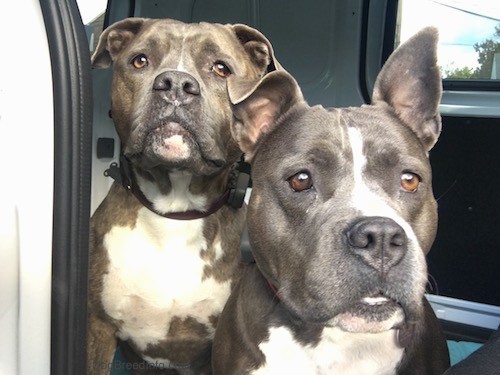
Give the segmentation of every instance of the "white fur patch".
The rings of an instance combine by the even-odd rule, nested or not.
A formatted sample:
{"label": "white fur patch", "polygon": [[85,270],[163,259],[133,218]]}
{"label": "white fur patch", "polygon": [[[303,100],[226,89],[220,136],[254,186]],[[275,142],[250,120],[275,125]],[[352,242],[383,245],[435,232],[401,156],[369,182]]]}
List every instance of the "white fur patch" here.
{"label": "white fur patch", "polygon": [[203,233],[203,220],[179,221],[163,218],[142,207],[139,212],[135,228],[115,226],[104,238],[104,244],[107,249],[110,262],[108,274],[104,278],[103,303],[106,313],[113,318],[123,322],[119,335],[123,339],[133,339],[140,349],[145,349],[148,344],[154,344],[166,337],[172,317],[191,317],[211,328],[209,317],[220,313],[230,293],[230,282],[218,283],[212,278],[203,279],[203,269],[206,264],[200,257],[200,251],[205,250],[207,246]]}
{"label": "white fur patch", "polygon": [[156,184],[152,182],[137,176],[137,179],[142,191],[147,198],[152,202],[155,209],[161,212],[181,212],[189,210],[202,210],[206,209],[207,201],[206,197],[192,194],[189,190],[189,186],[191,182],[192,176],[190,173],[178,171],[179,172],[171,172],[169,175],[172,186],[170,193],[167,195],[162,195]]}
{"label": "white fur patch", "polygon": [[250,373],[253,375],[282,374],[320,375],[332,374],[355,375],[363,374],[380,375],[394,374],[397,365],[401,359],[404,351],[396,345],[395,334],[393,330],[375,334],[357,334],[345,332],[337,328],[325,328],[320,341],[316,346],[308,345],[304,346],[295,340],[291,331],[285,327],[272,327],[270,331],[269,340],[260,344],[259,347],[266,357],[266,364]]}
{"label": "white fur patch", "polygon": [[389,205],[390,197],[384,197],[374,193],[365,182],[363,173],[366,163],[366,157],[363,151],[363,141],[360,131],[354,128],[349,128],[348,131],[353,157],[353,161],[354,187],[351,196],[351,203],[361,212],[363,216],[378,216],[390,218],[400,225],[405,231],[409,239],[418,244],[416,237],[410,225],[399,215],[395,209]]}
{"label": "white fur patch", "polygon": [[[424,255],[414,231],[411,226],[390,204],[390,197],[381,195],[374,193],[366,183],[363,172],[365,168],[367,159],[363,151],[363,139],[359,130],[355,128],[349,127],[348,132],[353,158],[353,164],[354,186],[351,195],[351,202],[352,206],[358,209],[363,216],[377,216],[390,218],[402,227],[406,234],[408,239],[409,254],[413,259],[415,265],[414,269],[415,275],[414,279],[418,281],[422,289],[424,288],[427,280],[427,269]],[[418,292],[423,294],[423,289]]]}
{"label": "white fur patch", "polygon": [[186,57],[185,49],[186,43],[185,44],[184,41],[181,44],[181,53],[180,51],[178,66],[177,64],[176,70],[182,72],[188,72],[184,64],[184,60]]}
{"label": "white fur patch", "polygon": [[367,160],[363,150],[363,141],[361,133],[356,128],[348,128],[348,132],[353,156],[353,163],[354,187],[351,196],[351,203],[365,216],[381,216],[391,218],[404,228],[406,232],[414,233],[411,228],[392,207],[388,204],[389,198],[380,196],[372,191],[365,182],[363,173]]}
{"label": "white fur patch", "polygon": [[183,136],[179,135],[174,135],[164,139],[165,150],[164,153],[168,158],[185,159],[190,156],[190,151],[189,147],[184,140]]}

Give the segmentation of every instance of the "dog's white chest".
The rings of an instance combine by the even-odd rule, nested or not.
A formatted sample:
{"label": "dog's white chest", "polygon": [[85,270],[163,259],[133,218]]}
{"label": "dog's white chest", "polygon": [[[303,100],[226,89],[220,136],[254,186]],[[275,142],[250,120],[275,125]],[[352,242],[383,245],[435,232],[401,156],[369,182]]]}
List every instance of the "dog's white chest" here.
{"label": "dog's white chest", "polygon": [[209,317],[221,311],[230,291],[230,281],[220,284],[213,279],[204,277],[203,272],[206,264],[199,255],[208,247],[203,234],[203,220],[181,221],[164,219],[143,208],[139,210],[136,227],[114,227],[104,238],[104,245],[108,252],[109,264],[108,273],[104,276],[102,300],[105,311],[111,317],[121,322],[119,336],[123,339],[132,339],[138,347],[144,349],[150,344],[154,344],[166,337],[172,317],[185,318],[189,317],[210,326]]}
{"label": "dog's white chest", "polygon": [[266,364],[250,373],[254,375],[281,374],[322,375],[331,374],[354,375],[364,374],[377,375],[384,375],[395,374],[396,368],[403,354],[403,349],[396,346],[393,331],[375,334],[353,334],[344,332],[336,328],[328,328],[324,330],[320,341],[316,346],[309,345],[305,346],[295,340],[291,331],[284,327],[272,327],[270,331],[269,340],[260,344],[259,348],[264,354],[266,358]]}

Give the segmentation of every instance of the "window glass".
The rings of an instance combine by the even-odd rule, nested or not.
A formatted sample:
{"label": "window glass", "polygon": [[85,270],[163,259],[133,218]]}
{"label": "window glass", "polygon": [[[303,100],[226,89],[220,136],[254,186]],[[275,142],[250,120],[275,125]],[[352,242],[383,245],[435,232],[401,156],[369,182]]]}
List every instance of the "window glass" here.
{"label": "window glass", "polygon": [[97,45],[99,36],[103,29],[104,20],[105,12],[107,4],[107,0],[77,0],[78,5],[89,43],[89,48],[92,53]]}
{"label": "window glass", "polygon": [[442,70],[443,78],[456,79],[475,79],[500,80],[500,0],[401,0],[399,4],[395,43],[395,47],[406,40],[423,27],[432,25],[438,27],[440,35],[438,62]]}

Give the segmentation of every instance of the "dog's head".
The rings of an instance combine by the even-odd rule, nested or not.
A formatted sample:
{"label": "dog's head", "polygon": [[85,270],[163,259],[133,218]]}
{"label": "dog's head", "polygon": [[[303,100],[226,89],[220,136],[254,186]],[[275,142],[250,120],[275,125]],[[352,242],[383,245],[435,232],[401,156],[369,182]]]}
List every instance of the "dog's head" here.
{"label": "dog's head", "polygon": [[200,175],[209,175],[234,162],[241,154],[230,135],[229,126],[232,117],[225,81],[232,76],[242,79],[258,80],[271,68],[279,67],[269,42],[259,31],[243,25],[227,25],[203,23],[188,24],[168,19],[129,18],[111,25],[102,34],[92,59],[93,67],[105,68],[113,64],[112,116],[126,155],[135,163],[145,169],[160,167],[170,170],[185,170]]}
{"label": "dog's head", "polygon": [[283,303],[293,315],[303,320],[334,326],[353,332],[377,332],[401,326],[419,319],[422,312],[422,299],[427,279],[425,257],[434,239],[437,223],[437,211],[431,185],[431,170],[427,155],[440,134],[441,124],[438,108],[441,94],[440,72],[436,65],[437,31],[427,27],[395,51],[384,66],[376,81],[372,104],[354,108],[338,108],[308,107],[295,80],[285,71],[273,72],[253,84],[240,85],[235,77],[229,79],[229,89],[236,121],[231,130],[252,166],[253,189],[248,211],[248,223],[252,249],[257,263],[263,274],[274,284]]}

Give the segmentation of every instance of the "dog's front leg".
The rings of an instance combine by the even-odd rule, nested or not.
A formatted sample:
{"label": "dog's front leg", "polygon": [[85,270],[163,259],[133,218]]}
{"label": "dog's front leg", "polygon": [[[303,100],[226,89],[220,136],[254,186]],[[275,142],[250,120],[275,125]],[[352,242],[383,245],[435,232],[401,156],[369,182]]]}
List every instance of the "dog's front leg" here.
{"label": "dog's front leg", "polygon": [[87,352],[87,375],[108,375],[112,366],[113,359],[117,344],[115,333],[115,329],[113,325],[100,319],[94,314],[90,312],[88,323]]}

